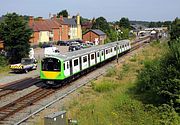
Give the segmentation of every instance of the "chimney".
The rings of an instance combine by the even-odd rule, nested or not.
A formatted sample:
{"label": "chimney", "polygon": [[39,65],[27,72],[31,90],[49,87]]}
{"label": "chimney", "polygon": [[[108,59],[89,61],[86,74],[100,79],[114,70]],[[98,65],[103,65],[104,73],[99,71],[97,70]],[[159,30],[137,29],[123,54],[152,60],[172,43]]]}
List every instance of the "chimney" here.
{"label": "chimney", "polygon": [[80,25],[80,17],[79,12],[76,17],[77,21],[77,25]]}
{"label": "chimney", "polygon": [[34,21],[34,17],[33,16],[29,16],[29,25],[31,25],[31,27]]}
{"label": "chimney", "polygon": [[60,20],[63,21],[63,17],[64,16],[60,15]]}
{"label": "chimney", "polygon": [[43,18],[42,17],[38,17],[38,21],[43,21]]}
{"label": "chimney", "polygon": [[53,14],[53,19],[56,20],[56,14]]}

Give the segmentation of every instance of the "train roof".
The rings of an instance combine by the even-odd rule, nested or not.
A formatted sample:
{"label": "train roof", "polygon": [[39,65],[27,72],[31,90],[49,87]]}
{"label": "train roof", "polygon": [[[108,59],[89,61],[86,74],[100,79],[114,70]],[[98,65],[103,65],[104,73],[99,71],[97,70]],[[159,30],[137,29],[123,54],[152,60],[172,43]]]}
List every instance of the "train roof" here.
{"label": "train roof", "polygon": [[69,52],[63,54],[53,55],[47,56],[50,57],[55,57],[61,59],[65,61],[68,60],[81,56],[86,55],[90,53],[96,52],[96,51],[104,49],[109,48],[117,44],[119,45],[123,45],[123,44],[131,42],[128,40],[120,40],[122,41],[118,41],[110,43],[109,43],[102,45],[95,46],[88,48],[75,51]]}

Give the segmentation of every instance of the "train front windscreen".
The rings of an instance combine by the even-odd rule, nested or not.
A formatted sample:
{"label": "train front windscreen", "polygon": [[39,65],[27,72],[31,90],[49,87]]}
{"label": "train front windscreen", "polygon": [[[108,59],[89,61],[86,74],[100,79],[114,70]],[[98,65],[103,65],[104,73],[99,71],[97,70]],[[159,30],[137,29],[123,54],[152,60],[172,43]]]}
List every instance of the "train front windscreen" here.
{"label": "train front windscreen", "polygon": [[57,72],[61,71],[61,64],[60,60],[53,58],[46,58],[42,60],[42,71],[57,71]]}

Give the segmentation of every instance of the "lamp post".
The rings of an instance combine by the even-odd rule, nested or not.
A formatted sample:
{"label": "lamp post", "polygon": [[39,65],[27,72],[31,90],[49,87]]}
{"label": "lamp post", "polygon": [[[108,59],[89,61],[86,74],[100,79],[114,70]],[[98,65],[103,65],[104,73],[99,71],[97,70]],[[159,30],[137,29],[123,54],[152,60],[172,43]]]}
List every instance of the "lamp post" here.
{"label": "lamp post", "polygon": [[121,32],[121,30],[119,29],[117,29],[117,42],[118,40],[119,32]]}

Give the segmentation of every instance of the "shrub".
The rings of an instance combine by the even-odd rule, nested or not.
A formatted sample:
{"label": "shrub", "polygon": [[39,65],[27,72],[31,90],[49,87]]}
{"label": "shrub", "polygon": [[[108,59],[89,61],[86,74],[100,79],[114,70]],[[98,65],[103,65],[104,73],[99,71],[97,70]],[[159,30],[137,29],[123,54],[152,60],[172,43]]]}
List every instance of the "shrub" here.
{"label": "shrub", "polygon": [[7,65],[8,64],[7,59],[3,56],[0,55],[0,67],[3,67]]}
{"label": "shrub", "polygon": [[179,110],[180,104],[180,57],[180,40],[178,39],[179,40],[169,42],[169,53],[168,53],[161,58],[160,60],[148,61],[144,63],[144,69],[141,70],[138,76],[138,90],[141,92],[145,93],[149,96],[154,96],[155,99],[158,99],[153,101],[155,102],[153,103],[160,104],[170,104],[175,108],[177,112],[180,112],[180,108]]}

